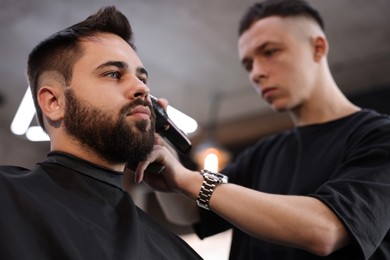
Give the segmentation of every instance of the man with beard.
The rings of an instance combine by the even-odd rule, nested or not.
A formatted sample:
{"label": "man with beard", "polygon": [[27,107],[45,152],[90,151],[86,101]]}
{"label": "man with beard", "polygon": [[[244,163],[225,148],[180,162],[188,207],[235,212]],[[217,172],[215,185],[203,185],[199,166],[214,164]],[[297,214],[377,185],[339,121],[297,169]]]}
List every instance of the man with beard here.
{"label": "man with beard", "polygon": [[2,208],[0,216],[0,259],[188,259],[201,259],[182,239],[163,229],[138,208],[124,188],[124,172],[126,164],[135,165],[147,157],[154,145],[154,115],[147,85],[148,74],[134,50],[131,27],[126,17],[113,7],[106,7],[83,21],[53,35],[36,46],[30,54],[28,62],[28,76],[37,112],[38,121],[51,138],[51,149],[45,161],[38,163],[34,169],[30,170],[14,166],[0,166],[0,201]]}

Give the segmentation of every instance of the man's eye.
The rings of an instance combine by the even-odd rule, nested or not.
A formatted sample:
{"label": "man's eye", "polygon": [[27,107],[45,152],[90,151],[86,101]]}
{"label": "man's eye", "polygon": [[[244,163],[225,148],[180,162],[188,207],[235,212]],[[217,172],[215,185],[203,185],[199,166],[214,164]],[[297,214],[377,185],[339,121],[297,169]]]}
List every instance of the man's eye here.
{"label": "man's eye", "polygon": [[143,82],[145,84],[147,84],[148,81],[147,78],[139,77],[139,80]]}
{"label": "man's eye", "polygon": [[121,73],[117,71],[112,71],[114,72],[109,72],[105,74],[105,76],[110,78],[119,79],[121,78]]}
{"label": "man's eye", "polygon": [[270,57],[274,55],[278,50],[276,49],[268,49],[270,50],[266,50],[265,49],[264,54],[266,57]]}
{"label": "man's eye", "polygon": [[245,62],[243,65],[244,69],[248,72],[250,72],[252,69],[252,62]]}

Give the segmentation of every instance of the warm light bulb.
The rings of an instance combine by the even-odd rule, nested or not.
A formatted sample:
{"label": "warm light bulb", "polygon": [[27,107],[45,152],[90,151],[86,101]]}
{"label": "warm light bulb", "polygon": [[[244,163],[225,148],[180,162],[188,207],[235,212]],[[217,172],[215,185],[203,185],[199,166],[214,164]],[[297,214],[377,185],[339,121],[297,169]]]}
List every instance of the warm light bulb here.
{"label": "warm light bulb", "polygon": [[215,153],[211,153],[207,155],[206,156],[204,162],[204,169],[214,172],[218,172],[218,165],[219,161],[218,157]]}

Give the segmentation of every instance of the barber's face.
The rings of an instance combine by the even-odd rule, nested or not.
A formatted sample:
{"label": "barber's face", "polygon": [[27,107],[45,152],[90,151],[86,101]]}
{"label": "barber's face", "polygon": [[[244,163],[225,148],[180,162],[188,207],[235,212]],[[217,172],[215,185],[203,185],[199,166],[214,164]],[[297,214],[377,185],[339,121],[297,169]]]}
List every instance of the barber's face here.
{"label": "barber's face", "polygon": [[150,97],[148,96],[149,90],[146,85],[147,75],[138,57],[129,45],[119,37],[111,34],[100,34],[97,39],[83,42],[84,54],[74,66],[71,86],[66,88],[66,110],[64,118],[64,126],[68,134],[76,139],[84,149],[89,149],[105,160],[112,163],[126,163],[135,164],[146,157],[153,147],[154,139],[154,114],[151,107]]}
{"label": "barber's face", "polygon": [[284,111],[293,109],[299,107],[311,98],[315,86],[314,81],[314,68],[315,68],[312,49],[309,39],[304,37],[304,32],[307,21],[300,19],[271,16],[260,20],[256,22],[246,31],[241,36],[238,44],[239,54],[242,64],[249,74],[250,79],[256,89],[264,100],[269,103],[274,110],[279,111]]}

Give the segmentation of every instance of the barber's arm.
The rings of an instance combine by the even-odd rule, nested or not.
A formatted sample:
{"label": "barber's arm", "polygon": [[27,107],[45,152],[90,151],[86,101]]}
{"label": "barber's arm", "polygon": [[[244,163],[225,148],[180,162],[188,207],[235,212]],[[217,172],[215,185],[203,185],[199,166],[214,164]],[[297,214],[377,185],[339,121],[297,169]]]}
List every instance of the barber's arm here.
{"label": "barber's arm", "polygon": [[[233,184],[217,184],[209,201],[209,208],[245,232],[257,238],[279,244],[303,249],[318,255],[327,255],[347,245],[350,241],[350,237],[344,226],[332,211],[318,199],[306,196],[299,196],[279,195],[264,193]],[[175,191],[193,201],[197,200],[203,181],[203,177],[199,172],[186,169],[165,147],[156,145],[153,151],[147,160],[139,164],[136,171],[136,181],[141,183],[142,179],[155,189],[165,192]],[[148,164],[156,160],[166,166],[165,170],[159,175],[148,174],[144,175],[144,171]],[[172,206],[176,205],[171,202]]]}

